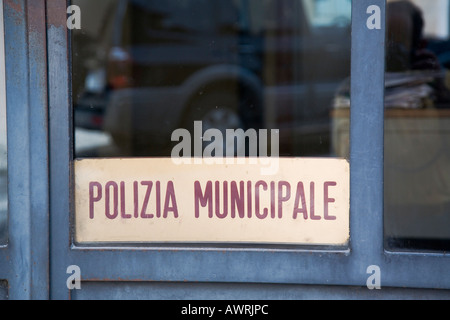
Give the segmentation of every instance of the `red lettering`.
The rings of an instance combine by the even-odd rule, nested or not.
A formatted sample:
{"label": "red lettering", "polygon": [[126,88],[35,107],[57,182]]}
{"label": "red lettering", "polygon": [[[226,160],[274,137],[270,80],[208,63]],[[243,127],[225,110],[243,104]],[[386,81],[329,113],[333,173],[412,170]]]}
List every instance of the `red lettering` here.
{"label": "red lettering", "polygon": [[311,220],[321,220],[321,216],[316,216],[315,213],[315,184],[316,183],[312,182],[310,184],[310,216]]}
{"label": "red lettering", "polygon": [[263,214],[261,214],[260,209],[260,187],[262,187],[264,191],[267,191],[268,187],[267,183],[263,181],[258,181],[255,185],[255,215],[260,219],[265,219],[268,215],[268,209],[266,208],[263,209]]}
{"label": "red lettering", "polygon": [[215,187],[215,210],[216,216],[220,219],[224,219],[227,217],[228,213],[228,184],[225,180],[223,183],[223,212],[220,212],[220,182],[216,180]]}
{"label": "red lettering", "polygon": [[337,186],[337,182],[325,182],[324,187],[324,219],[333,221],[337,219],[336,216],[333,216],[329,215],[329,203],[335,203],[336,200],[333,198],[329,198],[329,187],[333,187]]}
{"label": "red lettering", "polygon": [[167,187],[165,203],[164,208],[164,218],[168,218],[168,214],[169,212],[173,212],[175,218],[178,218],[178,211],[176,199],[175,194],[174,185],[172,181],[169,181]]}
{"label": "red lettering", "polygon": [[[234,219],[236,216],[236,207],[240,218],[244,218],[245,216],[244,207],[245,209],[245,203],[244,188],[245,186],[243,181],[240,182],[240,186],[239,187],[240,189],[238,193],[237,183],[234,180],[231,184],[230,196],[231,198],[231,217]],[[251,198],[248,198],[248,202],[251,203]]]}
{"label": "red lettering", "polygon": [[[95,215],[95,207],[96,203],[103,203],[105,215],[108,219],[113,220],[119,217],[122,219],[144,219],[162,218],[168,218],[169,214],[173,214],[175,218],[179,218],[179,213],[176,198],[174,184],[172,181],[168,182],[165,197],[164,210],[162,213],[161,182],[159,181],[154,182],[150,181],[135,181],[129,185],[123,181],[119,182],[111,181],[107,182],[102,190],[103,184],[94,181],[89,183],[89,215],[90,219],[94,219]],[[150,204],[155,199],[156,214],[149,212],[151,207]],[[133,204],[133,212],[126,212],[127,208],[131,208]],[[152,193],[154,184],[156,191]],[[141,195],[140,189],[142,185],[143,190]],[[127,202],[127,197],[133,200]],[[140,202],[141,197],[143,199],[141,204]],[[201,202],[205,201],[203,198]]]}
{"label": "red lettering", "polygon": [[[119,203],[118,194],[118,186],[116,182],[111,181],[106,184],[105,189],[105,214],[107,218],[113,220],[117,218],[118,214],[118,201]],[[110,191],[111,187],[113,190],[113,212],[111,215],[111,211],[110,207],[111,203],[111,198]]]}
{"label": "red lettering", "polygon": [[[157,218],[161,218],[161,190],[160,181],[157,181],[156,184],[156,216]],[[173,187],[173,182],[172,185]]]}
{"label": "red lettering", "polygon": [[[102,185],[98,182],[91,182],[89,185],[89,215],[90,219],[94,219],[94,203],[100,201],[102,198]],[[94,196],[94,188],[97,188],[97,196]]]}
{"label": "red lettering", "polygon": [[207,182],[206,187],[205,193],[202,192],[202,188],[200,182],[196,180],[194,187],[195,213],[195,217],[198,218],[200,217],[200,206],[204,207],[208,206],[208,214],[209,218],[213,218],[212,201],[213,201],[212,186],[212,182],[210,181]]}
{"label": "red lettering", "polygon": [[150,197],[153,185],[153,182],[151,181],[142,181],[141,184],[143,186],[147,186],[146,192],[145,195],[144,200],[141,211],[141,218],[144,219],[150,219],[154,218],[154,215],[152,214],[146,214]]}
{"label": "red lettering", "polygon": [[125,182],[121,182],[120,185],[120,192],[121,210],[121,215],[122,219],[131,219],[132,217],[132,215],[128,214],[126,214],[125,209],[126,205],[125,196],[126,189],[125,191]]}
{"label": "red lettering", "polygon": [[[305,220],[309,219],[308,218],[308,210],[307,208],[305,195],[304,186],[302,182],[299,182],[297,186],[297,190],[296,195],[295,202],[294,206],[293,219],[297,219],[299,213],[302,213]],[[301,209],[299,206],[301,201]]]}
{"label": "red lettering", "polygon": [[[280,181],[278,184],[278,218],[282,220],[283,214],[283,202],[286,202],[290,200],[291,196],[291,187],[289,182],[284,181]],[[286,194],[284,196],[283,192],[283,188],[287,189],[286,190]]]}
{"label": "red lettering", "polygon": [[270,184],[271,198],[271,206],[270,204],[271,210],[271,218],[274,219],[275,219],[276,215],[275,208],[276,197],[275,182],[272,181]]}
{"label": "red lettering", "polygon": [[133,184],[134,196],[134,218],[139,218],[139,199],[138,186],[139,186],[137,181],[136,180]]}
{"label": "red lettering", "polygon": [[251,185],[252,187],[252,183],[253,182],[249,181],[247,183],[247,197],[248,201],[247,202],[247,206],[248,218],[252,218],[252,190]]}

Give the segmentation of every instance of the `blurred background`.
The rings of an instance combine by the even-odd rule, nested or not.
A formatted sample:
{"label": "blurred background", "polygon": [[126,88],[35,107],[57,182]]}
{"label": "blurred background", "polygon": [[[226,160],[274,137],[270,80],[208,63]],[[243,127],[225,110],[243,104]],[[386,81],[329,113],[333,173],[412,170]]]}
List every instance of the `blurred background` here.
{"label": "blurred background", "polygon": [[[386,52],[385,106],[384,185],[384,217],[385,247],[392,250],[417,250],[446,251],[450,249],[450,75],[450,23],[450,6],[448,0],[399,0],[388,1],[386,14],[387,28]],[[349,108],[349,86],[343,86],[337,96],[333,120],[337,154],[344,157],[348,155]]]}
{"label": "blurred background", "polygon": [[385,147],[385,226],[386,246],[393,249],[418,250],[442,250],[446,251],[450,249],[450,70],[450,5],[448,0],[416,0],[412,1],[389,1],[387,15],[388,28],[387,51]]}
{"label": "blurred background", "polygon": [[351,0],[345,0],[196,0],[106,0],[98,1],[74,0],[73,4],[80,6],[82,13],[82,29],[73,31],[73,95],[75,126],[75,157],[171,156],[171,133],[178,128],[192,129],[194,120],[202,121],[204,130],[215,128],[223,131],[227,129],[280,129],[280,156],[335,156],[331,140],[331,112],[336,91],[350,74],[350,44]]}

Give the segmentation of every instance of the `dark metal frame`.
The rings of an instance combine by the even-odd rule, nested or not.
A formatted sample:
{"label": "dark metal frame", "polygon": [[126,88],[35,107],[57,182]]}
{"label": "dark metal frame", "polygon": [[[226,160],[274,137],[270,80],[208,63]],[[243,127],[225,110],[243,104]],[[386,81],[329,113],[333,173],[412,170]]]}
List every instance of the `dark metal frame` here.
{"label": "dark metal frame", "polygon": [[[321,287],[312,296],[321,297],[321,293],[347,286],[363,288],[370,298],[369,290],[365,288],[368,277],[367,266],[378,265],[381,270],[382,289],[374,297],[389,291],[388,287],[450,289],[450,257],[443,253],[387,252],[383,245],[383,163],[385,22],[383,17],[381,30],[369,30],[366,26],[368,15],[366,11],[370,5],[377,5],[385,12],[385,0],[353,0],[352,37],[351,177],[351,240],[349,249],[266,248],[181,247],[83,247],[74,245],[72,237],[73,159],[72,131],[70,46],[67,27],[66,0],[5,0],[5,11],[9,153],[10,231],[10,241],[8,247],[0,249],[0,278],[9,280],[10,298],[39,298],[68,299],[79,295],[67,289],[67,267],[74,264],[80,266],[84,286],[96,292],[96,288],[114,290],[119,285],[137,290],[128,297],[147,292],[150,298],[166,283],[172,298],[181,298],[188,292],[195,292],[196,299],[211,298],[212,287],[225,290],[221,298],[261,297],[261,291],[276,287],[291,290],[291,298],[304,297],[296,288],[312,288]],[[271,298],[284,297],[280,290],[274,290]],[[344,290],[337,296],[350,297],[352,292]],[[114,297],[126,297],[125,292]],[[223,287],[233,286],[228,292]]]}

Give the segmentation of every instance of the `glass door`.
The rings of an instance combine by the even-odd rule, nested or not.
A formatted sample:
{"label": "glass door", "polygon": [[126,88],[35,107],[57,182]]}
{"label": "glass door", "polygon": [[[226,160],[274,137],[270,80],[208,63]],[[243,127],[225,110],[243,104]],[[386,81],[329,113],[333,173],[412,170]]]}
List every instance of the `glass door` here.
{"label": "glass door", "polygon": [[[51,294],[53,298],[92,299],[99,295],[120,299],[168,297],[183,299],[284,297],[279,289],[292,284],[296,298],[308,285],[331,297],[330,287],[342,289],[341,296],[350,297],[349,285],[357,290],[359,297],[378,297],[395,292],[403,296],[414,296],[414,291],[393,288],[450,288],[448,275],[437,274],[449,265],[446,255],[406,255],[384,250],[384,154],[386,2],[382,0],[340,1],[284,1],[220,0],[212,8],[209,2],[183,1],[106,1],[99,3],[75,0],[69,10],[67,1],[47,1],[50,124]],[[259,169],[269,169],[276,158],[275,174],[265,174]],[[76,24],[77,15],[83,17],[81,27]],[[387,291],[370,291],[383,285]],[[430,290],[430,296],[447,292]],[[344,179],[332,175],[344,171]],[[73,23],[67,31],[67,19]]]}

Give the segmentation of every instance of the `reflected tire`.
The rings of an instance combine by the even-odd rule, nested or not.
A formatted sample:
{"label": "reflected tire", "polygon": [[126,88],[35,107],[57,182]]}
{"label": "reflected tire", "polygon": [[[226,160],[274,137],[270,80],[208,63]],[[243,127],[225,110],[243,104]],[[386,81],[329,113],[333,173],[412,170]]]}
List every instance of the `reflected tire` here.
{"label": "reflected tire", "polygon": [[[224,145],[223,154],[226,155],[227,144],[234,144],[234,141],[226,141],[226,130],[230,129],[233,130],[241,129],[245,131],[250,128],[258,129],[262,126],[260,122],[256,117],[252,115],[251,109],[256,109],[257,104],[247,94],[238,96],[237,93],[225,91],[213,91],[197,98],[191,103],[187,113],[185,115],[182,127],[188,130],[193,137],[194,129],[194,122],[198,121],[202,122],[203,135],[207,129],[216,129],[220,131],[224,138]],[[203,143],[203,148],[211,142],[208,141]]]}

